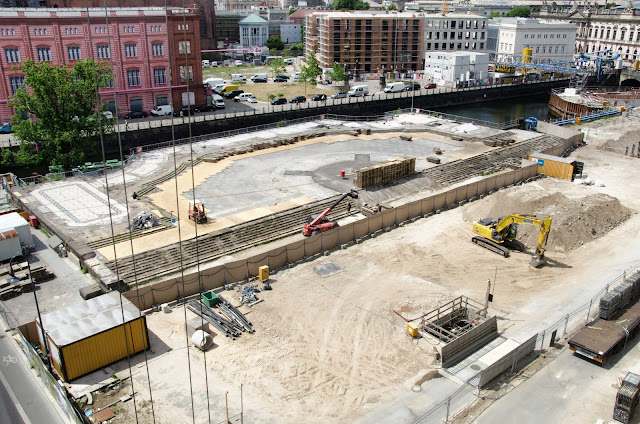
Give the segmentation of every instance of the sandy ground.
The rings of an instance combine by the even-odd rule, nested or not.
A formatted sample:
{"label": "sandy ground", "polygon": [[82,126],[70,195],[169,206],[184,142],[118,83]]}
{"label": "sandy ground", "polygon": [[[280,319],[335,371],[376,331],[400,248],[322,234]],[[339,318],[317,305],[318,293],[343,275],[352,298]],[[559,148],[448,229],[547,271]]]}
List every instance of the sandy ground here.
{"label": "sandy ground", "polygon": [[[637,121],[618,118],[588,128],[587,146],[574,151],[573,157],[585,162],[585,173],[604,182],[604,187],[586,186],[549,178],[496,193],[481,200],[410,224],[317,260],[275,274],[272,291],[259,294],[265,301],[255,306],[247,315],[256,328],[256,334],[244,334],[235,342],[217,335],[214,339],[217,346],[204,355],[188,345],[184,331],[185,312],[179,307],[170,314],[155,313],[148,317],[152,338],[148,381],[142,355],[134,357],[134,384],[143,422],[149,422],[149,383],[153,394],[156,422],[179,422],[192,415],[190,391],[193,391],[195,422],[208,422],[208,402],[213,422],[224,421],[224,395],[228,390],[230,415],[240,412],[239,385],[243,384],[245,419],[255,423],[348,423],[374,410],[382,411],[425,376],[433,362],[431,339],[411,340],[405,333],[406,323],[392,311],[406,304],[427,311],[461,294],[482,301],[487,281],[498,271],[491,313],[499,315],[499,329],[507,336],[522,341],[582,304],[624,269],[639,262],[640,194],[640,161],[603,147],[627,143],[625,133],[640,129]],[[471,221],[514,207],[512,212],[548,214],[556,218],[548,247],[549,266],[536,270],[528,266],[533,244],[526,238],[529,253],[515,253],[506,259],[471,244]],[[338,266],[340,271],[324,278],[317,274],[313,268],[328,263]],[[121,405],[121,413],[115,422],[132,422],[132,407],[130,402]],[[112,367],[123,378],[130,374],[124,362]],[[609,415],[610,411],[594,411],[594,417]],[[188,350],[193,385],[189,384]],[[235,299],[235,292],[224,292],[227,299]],[[430,381],[421,384],[428,393]],[[208,379],[209,403],[204,378]]]}

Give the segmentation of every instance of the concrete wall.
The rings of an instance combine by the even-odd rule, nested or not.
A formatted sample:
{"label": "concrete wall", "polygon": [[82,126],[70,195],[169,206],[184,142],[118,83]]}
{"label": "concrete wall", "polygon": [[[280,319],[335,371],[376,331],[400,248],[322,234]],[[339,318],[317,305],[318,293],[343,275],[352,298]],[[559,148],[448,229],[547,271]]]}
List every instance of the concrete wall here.
{"label": "concrete wall", "polygon": [[323,252],[376,235],[379,231],[429,215],[444,209],[457,206],[466,201],[535,176],[537,172],[537,164],[531,163],[525,167],[493,175],[481,180],[399,206],[346,225],[289,244],[246,259],[239,260],[203,270],[199,273],[193,273],[171,279],[124,293],[125,297],[142,310],[150,309],[154,304],[168,303],[175,300],[179,297],[190,296],[199,292],[219,288],[226,284],[245,281],[258,275],[258,268],[263,265],[269,266],[270,270],[276,270],[283,267],[319,257]]}
{"label": "concrete wall", "polygon": [[[325,114],[334,114],[352,116],[369,116],[382,115],[386,112],[411,107],[412,99],[414,107],[424,109],[434,109],[462,104],[471,104],[494,100],[501,100],[549,93],[552,88],[567,86],[567,80],[554,81],[528,84],[507,85],[498,87],[478,87],[456,90],[443,93],[421,95],[416,92],[404,92],[401,97],[395,98],[391,95],[374,96],[344,99],[345,103],[329,106],[324,106],[309,102],[300,105],[300,109],[288,110],[283,112],[271,111],[248,113],[241,113],[234,117],[218,120],[211,114],[212,119],[191,124],[192,136],[198,136],[245,128],[248,122],[255,126]],[[172,140],[172,127],[166,126],[120,133],[124,152],[128,152],[131,148]],[[105,137],[105,150],[108,158],[117,158],[119,154],[118,139],[116,133]],[[174,125],[176,139],[189,137],[188,124]],[[197,119],[205,119],[202,115]]]}
{"label": "concrete wall", "polygon": [[[563,151],[568,147],[572,145],[576,145],[584,140],[584,133],[583,133],[574,127],[564,126],[560,126],[556,125],[546,122],[542,121],[538,121],[537,131],[547,134],[559,137],[567,140],[567,144]],[[558,155],[557,152],[553,154]]]}

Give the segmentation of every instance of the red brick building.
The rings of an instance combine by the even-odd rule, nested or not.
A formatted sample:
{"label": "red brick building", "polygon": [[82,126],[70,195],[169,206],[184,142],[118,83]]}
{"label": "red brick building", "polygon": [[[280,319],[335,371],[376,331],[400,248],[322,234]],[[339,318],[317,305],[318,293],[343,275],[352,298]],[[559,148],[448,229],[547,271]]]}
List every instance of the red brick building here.
{"label": "red brick building", "polygon": [[[108,104],[111,110],[121,115],[138,110],[148,111],[157,105],[172,103],[175,110],[187,104],[198,105],[205,103],[200,52],[200,21],[197,10],[188,9],[132,8],[89,9],[88,15],[86,9],[35,9],[5,8],[0,15],[0,122],[6,122],[14,112],[6,105],[15,92],[25,82],[19,64],[30,59],[49,62],[53,65],[72,65],[74,61],[93,57],[96,61],[105,60],[111,64],[114,77],[115,97],[113,87],[100,89],[101,102]],[[173,100],[170,96],[170,83],[173,87]]]}

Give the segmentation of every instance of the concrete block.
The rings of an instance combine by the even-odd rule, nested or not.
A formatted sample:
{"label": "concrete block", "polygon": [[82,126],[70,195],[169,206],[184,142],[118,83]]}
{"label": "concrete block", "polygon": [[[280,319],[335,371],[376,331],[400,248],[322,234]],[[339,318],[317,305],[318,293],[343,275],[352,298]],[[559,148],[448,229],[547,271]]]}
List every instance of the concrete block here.
{"label": "concrete block", "polygon": [[329,256],[331,252],[329,250],[325,250],[323,253],[323,256]]}

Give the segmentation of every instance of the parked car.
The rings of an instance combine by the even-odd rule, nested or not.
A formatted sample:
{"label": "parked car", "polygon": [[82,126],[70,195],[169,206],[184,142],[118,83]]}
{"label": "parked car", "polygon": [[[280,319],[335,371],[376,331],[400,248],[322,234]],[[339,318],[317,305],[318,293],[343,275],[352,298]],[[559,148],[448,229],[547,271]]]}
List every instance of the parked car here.
{"label": "parked car", "polygon": [[227,92],[224,96],[224,97],[229,98],[234,98],[239,95],[245,92],[242,90],[237,89]]}
{"label": "parked car", "polygon": [[240,60],[235,60],[235,66],[239,66],[243,65],[243,62]]}
{"label": "parked car", "polygon": [[274,78],[274,82],[279,83],[284,83],[288,82],[288,78],[284,78],[283,76],[277,76]]}
{"label": "parked car", "polygon": [[269,103],[272,105],[280,105],[285,104],[287,103],[287,99],[283,97],[282,97],[274,99]]}
{"label": "parked car", "polygon": [[249,99],[253,97],[253,94],[251,93],[242,93],[237,96],[236,96],[232,99],[237,102],[244,101],[249,101]]}
{"label": "parked car", "polygon": [[289,58],[287,59],[284,60],[284,61],[286,65],[293,65],[293,59]]}
{"label": "parked car", "polygon": [[433,89],[437,88],[437,84],[433,83],[429,83],[424,86],[425,89]]}
{"label": "parked car", "polygon": [[194,110],[199,113],[206,112],[215,111],[216,108],[215,105],[203,105],[199,107]]}
{"label": "parked car", "polygon": [[213,95],[212,101],[214,104],[216,108],[216,109],[221,108],[221,109],[225,108],[225,103],[223,97],[217,94]]}
{"label": "parked car", "polygon": [[330,96],[330,98],[335,99],[346,98],[347,96],[347,92],[345,91],[340,91]]}
{"label": "parked car", "polygon": [[134,111],[136,112],[131,112],[125,115],[125,119],[135,119],[144,118],[148,116],[148,115],[146,112],[142,111]]}
{"label": "parked car", "polygon": [[289,101],[289,103],[296,103],[294,104],[305,103],[306,101],[306,97],[302,96],[298,96],[291,98]]}
{"label": "parked car", "polygon": [[326,101],[327,99],[327,98],[326,94],[316,94],[310,99],[313,101]]}
{"label": "parked car", "polygon": [[248,101],[248,102],[253,103],[258,103],[258,101],[256,97],[253,96],[249,98]]}
{"label": "parked car", "polygon": [[[10,123],[3,123],[1,127],[0,125],[0,133],[11,133],[12,131]],[[286,100],[285,101],[286,103]]]}
{"label": "parked car", "polygon": [[414,83],[410,83],[405,87],[405,91],[410,91],[419,90],[421,89],[421,85],[419,83],[413,82]]}
{"label": "parked car", "polygon": [[192,115],[196,113],[196,108],[192,108],[186,107],[188,108],[183,108],[175,111],[173,114],[175,116],[187,116]]}
{"label": "parked car", "polygon": [[155,107],[155,108],[151,110],[151,115],[156,116],[163,116],[170,115],[174,112],[171,105],[160,105]]}
{"label": "parked car", "polygon": [[277,74],[276,78],[280,78],[284,79],[288,81],[290,77],[286,75],[282,74],[278,75]]}
{"label": "parked car", "polygon": [[252,81],[255,83],[267,83],[267,79],[265,78],[256,78]]}
{"label": "parked car", "polygon": [[106,119],[110,120],[114,118],[113,113],[110,111],[102,111],[103,115]]}

